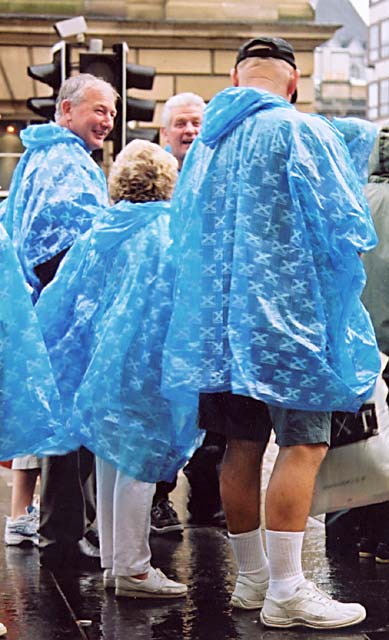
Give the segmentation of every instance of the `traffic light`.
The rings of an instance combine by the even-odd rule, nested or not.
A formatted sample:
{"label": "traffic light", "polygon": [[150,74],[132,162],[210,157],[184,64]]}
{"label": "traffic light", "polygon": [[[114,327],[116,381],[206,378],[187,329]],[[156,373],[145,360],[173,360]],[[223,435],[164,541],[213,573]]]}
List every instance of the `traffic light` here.
{"label": "traffic light", "polygon": [[79,62],[80,73],[89,73],[103,78],[114,86],[119,96],[117,107],[117,115],[114,129],[108,138],[114,141],[114,155],[116,156],[128,141],[136,137],[148,139],[156,139],[156,129],[139,129],[133,130],[128,127],[128,122],[134,121],[151,122],[154,115],[155,101],[128,97],[127,89],[134,88],[147,90],[152,89],[155,73],[155,69],[152,67],[127,63],[128,48],[126,43],[119,43],[112,46],[113,53],[95,53],[91,52],[85,53],[80,53]]}
{"label": "traffic light", "polygon": [[30,77],[50,86],[53,90],[52,96],[48,97],[35,97],[27,99],[27,106],[30,110],[48,120],[53,120],[54,118],[56,97],[62,84],[66,78],[70,76],[71,67],[70,58],[70,45],[64,41],[60,41],[53,46],[51,50],[52,54],[52,63],[27,66],[27,72]]}

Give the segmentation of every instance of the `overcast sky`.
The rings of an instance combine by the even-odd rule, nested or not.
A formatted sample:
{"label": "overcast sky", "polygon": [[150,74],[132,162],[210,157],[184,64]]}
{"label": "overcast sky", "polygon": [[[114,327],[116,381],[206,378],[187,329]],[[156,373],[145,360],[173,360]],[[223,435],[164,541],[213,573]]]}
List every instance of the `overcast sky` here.
{"label": "overcast sky", "polygon": [[350,0],[351,2],[359,12],[362,17],[365,21],[367,23],[368,23],[369,9],[369,0]]}

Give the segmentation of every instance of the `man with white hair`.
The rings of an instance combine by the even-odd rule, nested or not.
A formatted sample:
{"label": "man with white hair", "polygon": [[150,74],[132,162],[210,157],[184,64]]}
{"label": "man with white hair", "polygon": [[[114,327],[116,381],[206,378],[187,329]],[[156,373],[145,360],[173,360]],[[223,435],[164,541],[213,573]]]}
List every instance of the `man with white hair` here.
{"label": "man with white hair", "polygon": [[203,113],[205,106],[205,102],[199,95],[189,92],[173,95],[165,104],[162,113],[162,123],[161,132],[167,143],[171,152],[177,160],[179,165],[179,170],[181,170],[185,156],[193,141],[199,133],[203,117]]}
{"label": "man with white hair", "polygon": [[[53,278],[62,259],[77,237],[91,226],[92,222],[109,203],[105,176],[91,156],[92,151],[102,148],[104,140],[113,128],[116,111],[117,92],[108,82],[89,74],[80,74],[67,79],[61,87],[56,104],[55,122],[30,126],[21,132],[21,139],[26,149],[15,171],[6,203],[3,221],[16,249],[28,283],[32,286],[34,302],[38,299],[40,292]],[[41,563],[51,569],[70,569],[76,564],[80,544],[85,534],[86,507],[94,507],[86,498],[83,489],[93,470],[93,456],[84,449],[65,455],[43,458],[41,476],[40,527],[40,543]],[[61,381],[57,380],[65,411],[68,398],[62,392]],[[26,489],[32,491],[28,478]]]}
{"label": "man with white hair", "polygon": [[[225,449],[225,438],[221,435],[208,432],[204,441],[184,469],[185,474],[189,483],[189,491],[188,508],[191,524],[202,525],[224,525],[225,521],[221,507],[218,483],[218,469]],[[162,113],[162,123],[161,132],[163,140],[172,154],[178,161],[179,170],[181,170],[188,150],[200,131],[205,103],[202,97],[192,92],[185,92],[173,95],[165,104]],[[183,526],[179,519],[173,504],[169,498],[176,485],[176,479],[171,482],[158,482],[153,502],[151,529],[156,534],[176,534],[183,532]]]}

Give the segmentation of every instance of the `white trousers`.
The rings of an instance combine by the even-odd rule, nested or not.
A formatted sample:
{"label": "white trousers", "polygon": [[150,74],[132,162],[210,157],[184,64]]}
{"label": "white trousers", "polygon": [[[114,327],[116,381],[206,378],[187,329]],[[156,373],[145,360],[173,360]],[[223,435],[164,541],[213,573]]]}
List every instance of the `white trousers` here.
{"label": "white trousers", "polygon": [[138,481],[124,474],[100,458],[96,457],[97,518],[100,543],[101,567],[112,569],[114,576],[128,576],[147,573],[150,567],[151,552],[149,543],[150,523],[150,516],[153,496],[155,492],[155,484]]}

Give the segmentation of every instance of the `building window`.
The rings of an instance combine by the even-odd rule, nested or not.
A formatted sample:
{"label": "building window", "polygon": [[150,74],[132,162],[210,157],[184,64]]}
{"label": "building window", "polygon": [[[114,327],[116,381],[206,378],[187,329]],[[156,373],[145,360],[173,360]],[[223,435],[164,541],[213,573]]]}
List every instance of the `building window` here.
{"label": "building window", "polygon": [[381,35],[380,50],[380,57],[383,58],[388,58],[389,56],[389,20],[384,20],[381,24],[380,37]]}
{"label": "building window", "polygon": [[379,95],[379,113],[380,117],[385,117],[389,115],[389,79],[385,79],[380,82]]}
{"label": "building window", "polygon": [[369,119],[375,121],[378,117],[378,83],[374,82],[369,85],[368,90],[368,105],[369,103],[368,115]]}
{"label": "building window", "polygon": [[371,25],[369,31],[369,60],[371,64],[381,59],[389,58],[389,19],[386,19],[378,23]]}
{"label": "building window", "polygon": [[380,41],[379,34],[379,24],[375,24],[370,27],[369,32],[369,56],[370,62],[376,62],[379,58],[379,46]]}

